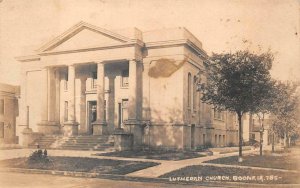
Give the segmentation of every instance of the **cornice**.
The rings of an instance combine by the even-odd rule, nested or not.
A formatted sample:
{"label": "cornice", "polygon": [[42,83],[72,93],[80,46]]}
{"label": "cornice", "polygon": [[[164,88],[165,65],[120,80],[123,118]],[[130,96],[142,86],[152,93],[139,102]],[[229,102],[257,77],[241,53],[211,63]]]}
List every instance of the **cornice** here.
{"label": "cornice", "polygon": [[189,47],[202,57],[204,58],[208,58],[208,56],[205,51],[200,48],[191,41],[188,39],[180,39],[176,40],[162,41],[155,42],[151,42],[145,43],[145,47],[149,49],[154,48],[172,47],[173,46],[187,45]]}
{"label": "cornice", "polygon": [[15,57],[16,60],[22,62],[38,61],[39,61],[41,57],[38,55],[29,55],[27,56],[23,56]]}
{"label": "cornice", "polygon": [[51,51],[47,51],[39,53],[38,55],[42,56],[53,55],[64,54],[73,53],[82,52],[91,51],[102,50],[113,49],[120,48],[131,47],[137,45],[143,48],[144,44],[142,41],[138,40],[133,40],[131,41],[126,43],[120,44],[121,43],[113,44],[109,44],[96,46],[86,47],[88,48],[74,49],[69,50]]}
{"label": "cornice", "polygon": [[149,49],[154,48],[170,47],[173,46],[183,45],[185,44],[187,40],[185,39],[178,39],[180,40],[175,40],[161,41],[151,42],[147,42],[145,43],[145,47]]}

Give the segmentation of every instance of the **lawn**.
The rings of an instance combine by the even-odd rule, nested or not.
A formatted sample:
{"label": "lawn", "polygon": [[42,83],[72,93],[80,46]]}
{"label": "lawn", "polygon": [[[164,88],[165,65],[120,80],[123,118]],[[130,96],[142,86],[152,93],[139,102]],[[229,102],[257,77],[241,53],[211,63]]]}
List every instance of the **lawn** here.
{"label": "lawn", "polygon": [[20,168],[35,169],[55,170],[62,171],[90,172],[91,173],[112,174],[116,174],[123,175],[129,173],[146,168],[158,165],[160,163],[148,162],[126,161],[117,160],[103,159],[90,158],[72,157],[54,157],[50,156],[49,158],[51,162],[49,163],[38,163],[40,162],[33,163],[29,163],[27,158],[19,158],[4,160],[0,161],[0,167]]}
{"label": "lawn", "polygon": [[134,158],[150,159],[161,160],[170,160],[175,161],[179,160],[195,158],[200,157],[204,157],[205,155],[197,153],[199,152],[187,151],[179,151],[155,150],[137,150],[135,151],[122,151],[99,154],[95,154],[101,156],[112,156],[117,157]]}
{"label": "lawn", "polygon": [[[203,182],[217,181],[220,182],[239,182],[248,183],[271,184],[284,184],[299,183],[299,173],[283,172],[274,171],[270,170],[258,170],[246,169],[230,167],[221,167],[205,166],[198,165],[194,166],[190,166],[168,173],[161,176],[161,178],[168,178],[170,182],[178,177],[182,179],[179,181],[187,181],[183,179],[187,177],[191,179],[191,177],[197,178],[201,177]],[[197,183],[197,181],[189,181],[190,182]],[[219,176],[223,179],[218,180]]]}
{"label": "lawn", "polygon": [[256,155],[249,155],[243,156],[243,161],[242,163],[238,163],[238,158],[237,156],[227,157],[206,161],[206,163],[211,163],[224,164],[233,165],[252,166],[256,167],[273,168],[280,169],[295,170],[299,170],[299,166],[294,158],[294,157],[288,155],[282,154],[273,155],[269,153],[267,153],[262,156]]}

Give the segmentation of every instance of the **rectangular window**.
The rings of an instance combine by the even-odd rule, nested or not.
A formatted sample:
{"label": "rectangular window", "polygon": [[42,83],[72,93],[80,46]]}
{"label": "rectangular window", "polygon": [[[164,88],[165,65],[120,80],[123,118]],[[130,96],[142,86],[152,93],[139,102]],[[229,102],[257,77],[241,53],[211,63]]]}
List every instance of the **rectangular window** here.
{"label": "rectangular window", "polygon": [[216,134],[215,137],[215,144],[216,146],[218,141],[217,140],[218,136]]}
{"label": "rectangular window", "polygon": [[121,87],[128,87],[129,85],[129,70],[127,69],[122,71],[121,83]]}
{"label": "rectangular window", "polygon": [[93,89],[97,88],[97,72],[92,72],[92,84],[91,88]]}
{"label": "rectangular window", "polygon": [[128,106],[128,99],[123,99],[122,102],[122,119],[121,117],[122,121],[123,122],[126,120],[128,120],[128,108],[127,110]]}
{"label": "rectangular window", "polygon": [[68,103],[69,102],[65,101],[64,106],[64,120],[65,122],[68,121]]}
{"label": "rectangular window", "polygon": [[64,85],[64,90],[67,91],[68,89],[68,73],[65,74]]}
{"label": "rectangular window", "polygon": [[188,107],[191,107],[191,101],[192,103],[191,98],[192,98],[191,93],[192,93],[191,90],[191,78],[192,80],[191,75],[192,74],[188,73],[188,77],[187,88],[188,92],[187,90],[188,100]]}
{"label": "rectangular window", "polygon": [[106,106],[106,100],[104,100],[104,121],[106,121],[106,115],[107,111],[106,108],[107,104]]}
{"label": "rectangular window", "polygon": [[4,122],[0,122],[0,138],[4,138]]}
{"label": "rectangular window", "polygon": [[0,99],[0,114],[2,114],[3,116],[4,112],[4,99]]}
{"label": "rectangular window", "polygon": [[214,119],[221,120],[225,119],[223,117],[223,112],[216,109],[214,109]]}

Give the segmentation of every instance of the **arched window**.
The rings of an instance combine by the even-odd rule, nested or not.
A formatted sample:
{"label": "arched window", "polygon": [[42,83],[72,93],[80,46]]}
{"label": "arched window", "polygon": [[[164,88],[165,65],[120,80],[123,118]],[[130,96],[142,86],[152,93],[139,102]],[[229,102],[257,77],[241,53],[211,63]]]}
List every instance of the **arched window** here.
{"label": "arched window", "polygon": [[191,98],[191,87],[192,83],[191,85],[192,78],[191,73],[188,73],[188,83],[187,81],[188,89],[188,107],[191,107],[191,101],[192,103]]}
{"label": "arched window", "polygon": [[197,78],[198,77],[194,76],[193,83],[193,110],[196,111],[197,96]]}

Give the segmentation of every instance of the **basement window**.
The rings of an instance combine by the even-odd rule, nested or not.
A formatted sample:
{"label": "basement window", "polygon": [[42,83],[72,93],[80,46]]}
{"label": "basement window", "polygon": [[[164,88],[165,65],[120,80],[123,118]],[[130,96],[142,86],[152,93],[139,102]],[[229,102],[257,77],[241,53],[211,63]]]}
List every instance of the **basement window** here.
{"label": "basement window", "polygon": [[4,99],[0,99],[0,114],[3,115],[4,115]]}

